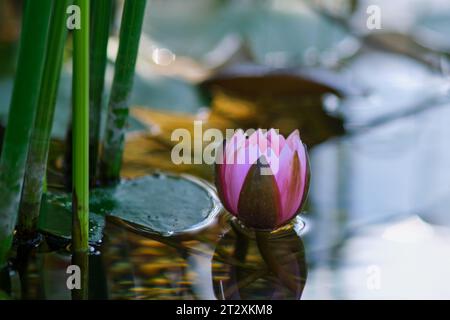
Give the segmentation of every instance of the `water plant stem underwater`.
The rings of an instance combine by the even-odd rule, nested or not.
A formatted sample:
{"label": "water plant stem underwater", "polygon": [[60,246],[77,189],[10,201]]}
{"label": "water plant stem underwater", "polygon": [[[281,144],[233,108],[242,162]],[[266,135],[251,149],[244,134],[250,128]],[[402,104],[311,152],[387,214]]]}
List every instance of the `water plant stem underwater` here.
{"label": "water plant stem underwater", "polygon": [[119,49],[115,64],[115,73],[109,103],[105,139],[100,164],[100,177],[103,183],[106,184],[119,181],[120,176],[120,172],[124,146],[124,139],[129,110],[128,102],[133,84],[134,75],[142,26],[145,10],[146,0],[126,0],[124,6],[121,24]]}
{"label": "water plant stem underwater", "polygon": [[36,235],[36,231],[42,196],[44,189],[49,145],[59,83],[64,50],[67,35],[66,20],[66,10],[73,0],[63,0],[59,1],[54,1],[49,33],[48,45],[38,102],[36,117],[29,147],[25,172],[22,196],[19,208],[19,216],[17,228],[18,233],[21,239],[33,239]]}
{"label": "water plant stem underwater", "polygon": [[89,0],[76,0],[74,3],[79,6],[80,10],[81,28],[74,30],[73,76],[73,109],[72,113],[73,117],[72,121],[73,131],[73,168],[72,209],[73,213],[72,234],[72,248],[74,252],[84,252],[88,250],[89,212]]}
{"label": "water plant stem underwater", "polygon": [[12,242],[13,234],[17,218],[21,191],[22,187],[29,144],[37,107],[44,64],[52,0],[42,0],[40,1],[25,1],[21,35],[18,61],[7,125],[0,162],[0,266],[5,265]]}

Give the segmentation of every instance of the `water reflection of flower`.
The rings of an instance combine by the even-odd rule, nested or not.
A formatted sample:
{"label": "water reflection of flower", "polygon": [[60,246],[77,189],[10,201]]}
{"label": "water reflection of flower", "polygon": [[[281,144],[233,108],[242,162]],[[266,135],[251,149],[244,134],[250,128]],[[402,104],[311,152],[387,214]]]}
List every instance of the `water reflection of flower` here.
{"label": "water reflection of flower", "polygon": [[214,292],[217,299],[226,300],[233,299],[300,299],[306,282],[307,270],[304,247],[301,237],[290,227],[274,233],[253,231],[248,229],[244,229],[236,224],[232,223],[232,227],[220,240],[216,248],[213,259],[212,277]]}

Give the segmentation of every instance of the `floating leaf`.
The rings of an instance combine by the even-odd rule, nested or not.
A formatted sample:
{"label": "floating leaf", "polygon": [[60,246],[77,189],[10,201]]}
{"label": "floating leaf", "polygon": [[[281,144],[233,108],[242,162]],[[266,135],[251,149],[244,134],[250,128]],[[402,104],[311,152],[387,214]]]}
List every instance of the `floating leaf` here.
{"label": "floating leaf", "polygon": [[[165,235],[169,235],[187,231],[197,228],[205,224],[220,210],[220,206],[211,188],[200,181],[192,178],[171,176],[163,174],[157,174],[127,181],[106,191],[108,195],[104,200],[109,201],[114,198],[113,204],[110,208],[108,214],[134,224],[136,228],[149,232],[156,232]],[[98,204],[102,205],[103,201]]]}
{"label": "floating leaf", "polygon": [[[62,238],[69,239],[71,238],[72,226],[72,214],[71,210],[72,204],[71,194],[63,193],[48,193],[44,198],[41,209],[39,218],[38,227],[40,231],[54,235]],[[102,233],[105,223],[104,216],[91,211],[89,219],[89,241],[94,243],[100,241],[102,238]]]}
{"label": "floating leaf", "polygon": [[252,98],[263,96],[292,96],[301,97],[306,95],[311,96],[321,95],[327,93],[332,93],[341,96],[358,93],[357,89],[350,85],[348,81],[340,75],[324,69],[312,68],[273,68],[259,65],[249,64],[239,65],[229,68],[207,80],[201,84],[202,89],[209,90],[218,87],[230,92]]}
{"label": "floating leaf", "polygon": [[[153,175],[125,181],[114,187],[98,188],[91,191],[90,198],[90,240],[94,242],[101,241],[106,215],[110,215],[143,232],[153,232],[165,235],[169,235],[191,230],[204,225],[221,209],[212,189],[206,184],[193,178],[172,176],[159,173]],[[72,203],[71,195],[66,193],[49,193],[42,208],[39,223],[39,230],[64,238],[70,238],[72,221],[71,207]]]}

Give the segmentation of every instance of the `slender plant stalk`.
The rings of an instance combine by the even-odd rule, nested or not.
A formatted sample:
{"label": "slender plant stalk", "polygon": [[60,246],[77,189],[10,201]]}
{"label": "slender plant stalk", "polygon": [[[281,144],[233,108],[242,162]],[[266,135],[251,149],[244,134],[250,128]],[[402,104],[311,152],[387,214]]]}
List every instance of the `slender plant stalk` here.
{"label": "slender plant stalk", "polygon": [[107,61],[107,47],[111,22],[113,4],[114,0],[95,0],[91,2],[91,17],[90,50],[90,117],[89,155],[90,185],[95,187],[96,183],[96,171],[98,158],[100,135],[100,131],[102,108],[102,100],[103,94],[105,73]]}
{"label": "slender plant stalk", "polygon": [[25,1],[17,70],[13,90],[3,148],[0,160],[0,266],[5,265],[12,242],[13,233],[18,213],[18,209],[31,133],[33,127],[44,65],[47,39],[51,9],[51,0],[42,0],[38,1]]}
{"label": "slender plant stalk", "polygon": [[71,292],[72,300],[87,300],[89,297],[89,253],[85,251],[80,251],[72,253],[72,258],[71,260],[73,265],[79,266],[81,271],[80,278],[80,285],[81,285],[80,289],[73,289]]}
{"label": "slender plant stalk", "polygon": [[28,152],[21,202],[19,207],[18,234],[21,238],[26,240],[33,239],[36,235],[37,224],[45,180],[48,154],[50,138],[59,83],[65,43],[67,35],[66,20],[66,10],[73,0],[60,0],[58,1],[53,1],[53,9],[49,32],[48,45],[37,108],[37,112]]}
{"label": "slender plant stalk", "polygon": [[115,73],[110,97],[104,146],[100,164],[100,173],[102,182],[106,184],[116,182],[120,179],[120,172],[124,145],[125,127],[127,122],[129,110],[128,102],[132,87],[139,44],[140,37],[146,4],[146,0],[125,0],[124,9],[121,24],[119,49],[115,64]]}
{"label": "slender plant stalk", "polygon": [[73,117],[72,121],[73,131],[73,156],[72,160],[73,166],[72,176],[73,186],[72,190],[73,208],[72,247],[74,252],[84,252],[88,250],[89,210],[89,0],[75,0],[75,4],[79,6],[81,14],[80,29],[74,29],[73,76],[73,108],[72,113]]}

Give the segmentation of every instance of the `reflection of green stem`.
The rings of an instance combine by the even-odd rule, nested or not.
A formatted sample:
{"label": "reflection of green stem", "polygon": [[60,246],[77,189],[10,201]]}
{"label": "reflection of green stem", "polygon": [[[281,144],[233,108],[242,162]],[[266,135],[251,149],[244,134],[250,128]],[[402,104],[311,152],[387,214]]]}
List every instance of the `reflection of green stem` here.
{"label": "reflection of green stem", "polygon": [[74,3],[80,7],[81,17],[81,28],[74,30],[73,80],[73,177],[72,210],[73,212],[72,243],[74,252],[88,250],[89,208],[89,160],[88,156],[89,144],[89,0],[76,0]]}
{"label": "reflection of green stem", "polygon": [[12,242],[13,234],[17,218],[20,196],[22,189],[25,167],[31,132],[35,117],[37,104],[42,77],[52,1],[47,0],[39,1],[26,1],[24,7],[19,56],[9,112],[6,132],[4,138],[3,147],[0,160],[0,267],[5,265]]}
{"label": "reflection of green stem", "polygon": [[90,148],[89,152],[90,162],[90,183],[93,187],[96,182],[96,171],[99,148],[99,142],[102,107],[102,101],[106,66],[107,62],[107,47],[112,14],[113,0],[96,0],[91,2],[91,16],[92,22],[90,36],[91,34],[90,69],[90,134],[89,140]]}
{"label": "reflection of green stem", "polygon": [[23,239],[31,239],[35,237],[36,229],[44,186],[46,171],[50,136],[51,132],[62,63],[65,43],[67,33],[66,22],[66,14],[67,6],[73,1],[69,0],[61,0],[54,2],[49,34],[48,45],[37,108],[37,112],[28,152],[27,163],[25,171],[23,188],[21,201],[19,209],[18,232],[19,236]]}
{"label": "reflection of green stem", "polygon": [[146,0],[125,0],[124,8],[121,25],[119,49],[115,64],[115,71],[109,104],[105,137],[103,152],[100,163],[100,174],[103,183],[117,182],[120,177],[120,172],[124,146],[124,139],[129,110],[128,102],[132,87],[134,76],[140,38],[146,4]]}
{"label": "reflection of green stem", "polygon": [[278,262],[270,247],[270,232],[260,231],[255,231],[256,242],[260,253],[263,259],[267,265],[270,271],[280,279],[292,292],[296,293],[298,290],[298,284],[293,281],[292,277],[283,269],[279,261]]}
{"label": "reflection of green stem", "polygon": [[89,291],[88,288],[89,283],[88,278],[89,272],[88,267],[89,269],[89,256],[87,252],[74,252],[72,256],[72,264],[79,266],[81,273],[81,277],[80,282],[81,286],[80,289],[72,289],[71,294],[72,292],[72,300],[87,300]]}

